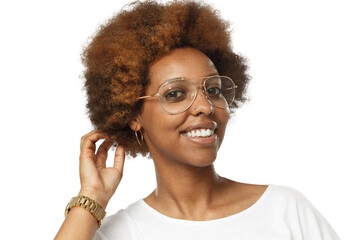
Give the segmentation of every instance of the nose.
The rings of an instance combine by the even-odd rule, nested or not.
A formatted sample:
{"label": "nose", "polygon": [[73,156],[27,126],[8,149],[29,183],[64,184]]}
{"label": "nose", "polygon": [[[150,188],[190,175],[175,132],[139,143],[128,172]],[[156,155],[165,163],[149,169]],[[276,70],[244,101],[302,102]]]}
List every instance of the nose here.
{"label": "nose", "polygon": [[202,114],[209,115],[213,113],[214,112],[214,108],[212,103],[207,97],[202,88],[198,88],[196,96],[194,101],[191,107],[191,111],[192,115],[197,115]]}

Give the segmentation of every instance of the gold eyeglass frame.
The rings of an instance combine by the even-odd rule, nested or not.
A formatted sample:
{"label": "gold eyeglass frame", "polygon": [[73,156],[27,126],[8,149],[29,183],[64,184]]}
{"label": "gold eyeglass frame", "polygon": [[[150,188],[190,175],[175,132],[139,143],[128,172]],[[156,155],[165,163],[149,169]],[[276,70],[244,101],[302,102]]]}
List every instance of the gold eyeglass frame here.
{"label": "gold eyeglass frame", "polygon": [[[238,87],[230,77],[217,75],[212,75],[210,76],[189,79],[183,78],[176,78],[168,80],[161,84],[158,88],[157,92],[153,94],[148,95],[139,97],[136,99],[139,100],[154,97],[160,97],[160,91],[164,85],[172,82],[181,80],[189,82],[193,84],[198,89],[196,90],[201,89],[206,98],[210,103],[216,107],[220,108],[224,108],[223,109],[228,107],[234,102],[236,93],[234,93],[234,95],[232,99],[231,98],[231,103],[227,103],[227,106],[223,107],[219,107],[214,104],[211,100],[207,93],[205,88],[205,84],[206,80],[207,80],[214,77],[226,78],[226,79],[230,80],[233,85],[232,87],[226,89],[224,90],[235,89]],[[174,115],[182,113],[188,110],[192,105],[197,97],[198,91],[196,91],[194,96],[191,102],[187,108],[180,112],[176,113],[171,113],[165,109],[164,108],[159,99],[159,103],[163,110],[172,115]],[[204,79],[200,85],[201,86],[197,86],[197,84],[193,81],[191,81],[196,79]]]}

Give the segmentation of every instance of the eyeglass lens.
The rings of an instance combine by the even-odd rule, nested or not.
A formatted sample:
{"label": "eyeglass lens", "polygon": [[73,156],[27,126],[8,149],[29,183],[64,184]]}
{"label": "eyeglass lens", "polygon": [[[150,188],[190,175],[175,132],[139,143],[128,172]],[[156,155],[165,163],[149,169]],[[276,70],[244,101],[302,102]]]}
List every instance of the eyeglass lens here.
{"label": "eyeglass lens", "polygon": [[[176,114],[185,111],[190,107],[194,100],[196,96],[198,88],[194,82],[187,80],[175,80],[167,83],[163,85],[159,91],[159,98],[162,108],[166,111],[171,114]],[[211,101],[214,106],[221,108],[225,108],[232,104],[235,96],[235,86],[233,82],[230,78],[224,77],[215,76],[206,79],[204,83],[206,97]]]}

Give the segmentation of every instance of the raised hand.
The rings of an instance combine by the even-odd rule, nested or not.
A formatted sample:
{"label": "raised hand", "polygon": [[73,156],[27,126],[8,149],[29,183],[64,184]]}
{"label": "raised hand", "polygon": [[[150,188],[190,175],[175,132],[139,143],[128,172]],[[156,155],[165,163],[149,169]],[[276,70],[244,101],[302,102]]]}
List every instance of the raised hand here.
{"label": "raised hand", "polygon": [[[89,197],[96,201],[104,208],[106,207],[110,199],[113,195],[122,178],[125,155],[124,147],[118,145],[115,151],[114,163],[113,167],[106,167],[107,153],[109,149],[113,144],[113,142],[106,134],[99,130],[95,130],[85,135],[81,138],[80,155],[80,171],[81,189],[79,195],[84,195]],[[99,147],[97,151],[95,143],[101,139],[106,139]]]}

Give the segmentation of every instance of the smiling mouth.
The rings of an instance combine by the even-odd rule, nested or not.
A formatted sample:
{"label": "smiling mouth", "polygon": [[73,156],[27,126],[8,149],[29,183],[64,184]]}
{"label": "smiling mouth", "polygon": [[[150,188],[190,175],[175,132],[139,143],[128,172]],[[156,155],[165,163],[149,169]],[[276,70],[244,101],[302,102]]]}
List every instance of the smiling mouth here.
{"label": "smiling mouth", "polygon": [[214,129],[207,128],[203,128],[201,129],[195,129],[190,131],[184,132],[182,134],[188,137],[200,137],[204,138],[206,137],[210,137],[214,135]]}

